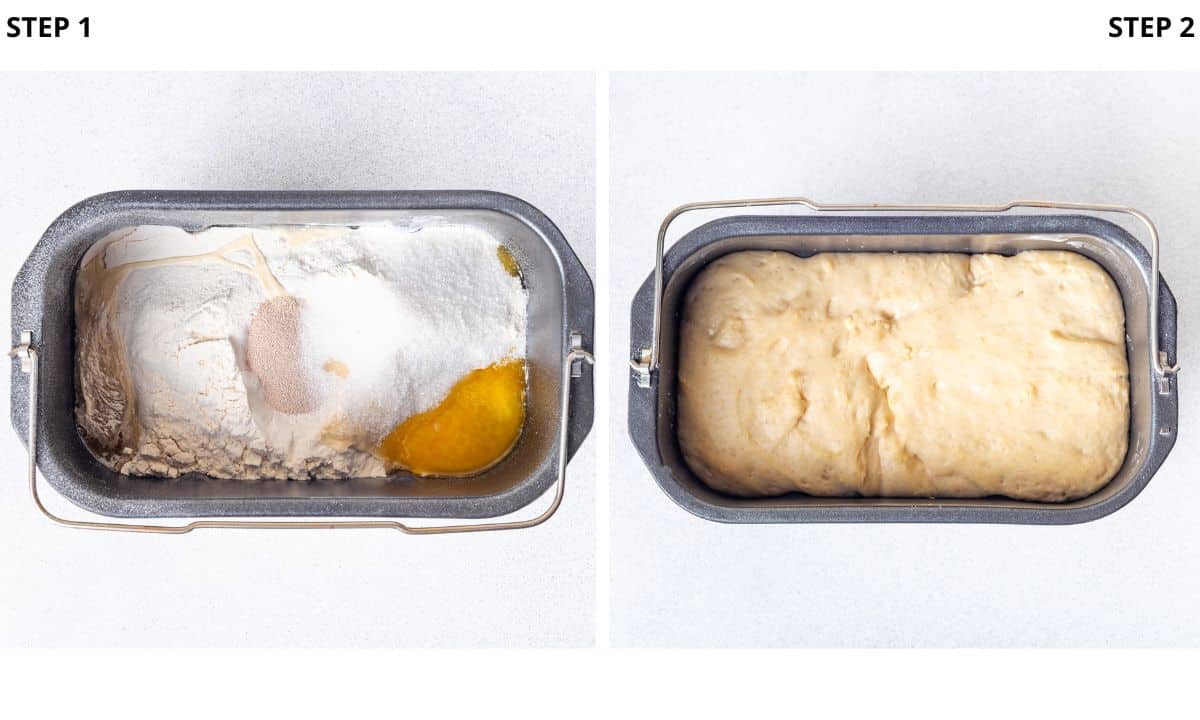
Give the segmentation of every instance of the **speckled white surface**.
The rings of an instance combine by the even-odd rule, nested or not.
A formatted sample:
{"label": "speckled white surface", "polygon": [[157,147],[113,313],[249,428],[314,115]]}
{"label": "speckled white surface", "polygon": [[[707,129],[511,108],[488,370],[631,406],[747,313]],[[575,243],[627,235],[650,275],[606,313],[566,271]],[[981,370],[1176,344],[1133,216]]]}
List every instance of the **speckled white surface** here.
{"label": "speckled white surface", "polygon": [[1181,434],[1172,455],[1142,494],[1118,513],[1087,525],[1059,527],[895,525],[727,526],[703,521],[676,507],[656,486],[629,443],[625,413],[628,374],[620,362],[611,362],[612,462],[611,634],[614,645],[761,646],[959,646],[1196,645],[1200,638],[1200,482],[1200,434],[1196,403],[1200,382],[1188,370],[1200,367],[1200,346],[1191,317],[1200,310],[1200,285],[1193,278],[1200,259],[1200,174],[1195,159],[1200,148],[1200,75],[903,75],[612,76],[612,264],[633,270],[613,274],[612,346],[622,362],[628,349],[628,308],[635,290],[652,268],[654,234],[665,212],[680,203],[702,199],[799,194],[826,201],[994,202],[1030,198],[1126,203],[1150,213],[1164,237],[1163,270],[1180,304]]}
{"label": "speckled white surface", "polygon": [[[11,75],[0,75],[0,168],[0,211],[6,251],[0,259],[0,276],[10,279],[47,225],[72,203],[101,191],[136,188],[219,189],[493,189],[517,195],[538,207],[556,222],[594,277],[594,80],[589,74],[537,75],[314,74],[262,75]],[[55,527],[35,513],[23,484],[25,451],[11,430],[0,432],[0,607],[0,645],[71,646],[576,646],[592,644],[594,619],[594,437],[589,437],[569,467],[571,483],[560,513],[542,527],[518,532],[442,537],[410,537],[388,531],[202,531],[178,538],[74,531]]]}

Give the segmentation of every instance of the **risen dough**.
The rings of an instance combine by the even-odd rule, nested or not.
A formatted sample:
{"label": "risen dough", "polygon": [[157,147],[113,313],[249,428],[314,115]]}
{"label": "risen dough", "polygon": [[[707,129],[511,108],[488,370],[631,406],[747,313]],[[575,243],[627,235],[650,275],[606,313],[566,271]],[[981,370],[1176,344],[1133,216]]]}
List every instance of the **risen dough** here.
{"label": "risen dough", "polygon": [[679,351],[678,435],[684,456],[694,471],[714,489],[756,497],[796,491],[822,496],[975,497],[998,495],[1037,501],[1062,501],[1086,496],[1106,484],[1124,461],[1128,431],[1128,388],[1123,306],[1113,280],[1094,262],[1073,252],[1033,251],[1012,255],[838,253],[803,259],[784,252],[739,252],[710,263],[694,280],[684,302]]}

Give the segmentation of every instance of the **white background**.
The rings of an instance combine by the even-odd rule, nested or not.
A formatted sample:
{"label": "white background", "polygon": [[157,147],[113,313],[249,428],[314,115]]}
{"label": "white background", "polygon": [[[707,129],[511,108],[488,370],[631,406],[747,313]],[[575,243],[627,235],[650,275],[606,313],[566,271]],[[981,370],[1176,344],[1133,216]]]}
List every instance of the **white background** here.
{"label": "white background", "polygon": [[[594,78],[589,74],[557,75],[9,75],[0,75],[0,220],[4,228],[0,277],[12,278],[48,223],[73,203],[98,192],[119,189],[492,189],[518,195],[555,221],[594,277]],[[0,432],[0,645],[71,646],[591,646],[594,632],[594,440],[589,439],[569,466],[569,487],[560,512],[543,526],[522,531],[441,537],[409,537],[394,531],[198,531],[186,536],[148,536],[71,530],[54,526],[36,513],[23,483],[25,452],[13,431]],[[516,516],[529,517],[546,505],[543,498]],[[0,315],[9,317],[9,293],[3,292]],[[8,393],[5,387],[3,416],[8,426]]]}
{"label": "white background", "polygon": [[[376,0],[340,0],[337,5],[219,0],[184,6],[153,0],[55,0],[52,12],[93,16],[93,39],[0,41],[0,67],[7,69],[376,69],[593,69],[604,86],[608,70],[696,69],[1017,70],[1089,69],[1146,70],[1200,69],[1200,41],[1177,38],[1108,40],[1107,17],[1116,14],[1196,12],[1195,3],[1010,0],[1001,4],[938,0],[846,0],[836,3],[743,0],[734,6],[712,0],[612,0],[602,3],[564,3],[559,0],[463,0],[453,3],[381,3]],[[1046,716],[1053,712],[1100,717],[1167,716],[1193,704],[1196,652],[865,652],[779,651],[639,653],[620,652],[303,653],[0,652],[0,711],[22,717],[67,708],[90,717],[130,717],[167,712],[181,718],[252,710],[268,716],[324,717],[391,713],[486,714],[490,717],[633,715],[720,717],[806,713],[813,716],[961,717],[964,707],[975,717]],[[598,402],[594,435],[596,465],[597,583],[608,587],[608,403]],[[607,95],[597,96],[597,207],[608,207]],[[611,368],[615,446],[624,436],[624,343],[612,343],[622,369]],[[609,274],[607,215],[597,214],[596,281],[602,298]],[[620,257],[612,275],[643,275],[651,262],[644,249],[638,259]],[[647,245],[666,205],[634,228]],[[615,295],[612,327],[621,334],[628,299]],[[650,483],[616,463],[612,483]],[[597,348],[605,344],[607,304],[597,306]],[[0,536],[0,550],[29,529],[17,524]],[[608,636],[608,613],[595,616],[602,648]],[[1181,526],[1190,510],[1181,494],[1173,525]],[[1122,607],[1137,622],[1152,619],[1153,611]],[[1176,486],[1188,482],[1170,463],[1154,483],[1174,473]],[[1166,269],[1178,292],[1188,270]],[[1129,535],[1154,535],[1157,527],[1127,527]],[[59,208],[55,206],[35,226],[37,233]],[[598,399],[610,377],[597,374]],[[1195,228],[1175,223],[1174,238]],[[10,96],[0,95],[0,112],[9,111]],[[602,589],[594,598],[602,609],[609,597]],[[697,198],[683,188],[674,202]],[[6,147],[9,156],[38,150]]]}
{"label": "white background", "polygon": [[[629,270],[612,275],[611,455],[611,635],[614,646],[1137,646],[1194,645],[1200,641],[1200,529],[1195,510],[1200,499],[1196,382],[1187,371],[1200,357],[1191,310],[1200,306],[1195,270],[1200,260],[1200,167],[1200,75],[1008,74],[899,74],[704,76],[616,74],[611,77],[611,263]],[[829,202],[906,201],[980,203],[1043,199],[1129,204],[1150,214],[1163,237],[1163,271],[1181,306],[1179,357],[1183,365],[1180,434],[1173,453],[1140,497],[1110,517],[1079,526],[895,525],[735,526],[702,521],[674,505],[652,480],[629,442],[625,413],[628,373],[618,362],[628,356],[629,305],[636,288],[653,268],[653,242],[661,219],[671,208],[688,201],[797,194]]]}
{"label": "white background", "polygon": [[[56,0],[35,11],[32,2],[11,6],[11,14],[51,13],[72,18],[91,16],[91,38],[72,31],[58,39],[0,37],[0,65],[17,69],[320,70],[335,69],[530,70],[730,70],[795,69],[799,70],[1098,69],[1175,69],[1196,67],[1200,38],[1179,38],[1180,16],[1198,14],[1193,0],[1006,0],[1002,3],[965,3],[961,0],[839,0],[835,2],[765,0],[607,0],[603,2],[563,2],[559,0],[461,0],[438,3],[388,3],[377,0],[340,0],[335,4],[233,0],[208,0],[202,5],[180,6],[155,0]],[[1108,38],[1110,15],[1166,14],[1175,19],[1172,31],[1162,38]]]}

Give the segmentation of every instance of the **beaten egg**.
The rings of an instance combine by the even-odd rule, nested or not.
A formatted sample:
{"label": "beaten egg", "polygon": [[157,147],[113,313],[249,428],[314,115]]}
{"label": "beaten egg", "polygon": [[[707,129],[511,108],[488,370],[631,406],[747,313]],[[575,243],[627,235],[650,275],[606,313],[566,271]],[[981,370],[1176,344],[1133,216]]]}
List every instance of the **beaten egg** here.
{"label": "beaten egg", "polygon": [[524,423],[525,405],[525,366],[522,360],[512,360],[472,371],[457,383],[438,406],[408,418],[384,438],[378,452],[388,462],[419,475],[466,475],[485,470],[505,456],[516,442]]}

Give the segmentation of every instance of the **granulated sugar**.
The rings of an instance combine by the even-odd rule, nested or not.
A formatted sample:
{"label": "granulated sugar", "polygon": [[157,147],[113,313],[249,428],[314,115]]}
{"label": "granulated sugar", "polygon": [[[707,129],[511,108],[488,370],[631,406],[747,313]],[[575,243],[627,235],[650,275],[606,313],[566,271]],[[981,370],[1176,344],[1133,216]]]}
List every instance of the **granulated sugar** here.
{"label": "granulated sugar", "polygon": [[[278,273],[284,285],[305,303],[301,346],[309,380],[327,405],[344,409],[338,421],[370,436],[383,436],[408,416],[434,407],[471,370],[486,367],[507,358],[522,358],[525,329],[525,296],[518,279],[506,273],[498,257],[496,240],[477,230],[464,227],[439,229],[436,242],[422,233],[398,235],[392,229],[365,227],[340,240],[335,248],[321,241],[294,248]],[[325,369],[330,364],[343,369],[343,374]]]}
{"label": "granulated sugar", "polygon": [[176,476],[190,471],[231,478],[380,476],[387,470],[372,451],[384,436],[410,416],[435,407],[459,380],[474,370],[524,356],[526,298],[519,279],[508,272],[498,256],[499,242],[476,227],[432,225],[416,231],[388,225],[208,229],[195,235],[173,227],[145,226],[114,232],[88,253],[79,276],[77,302],[78,372],[83,401],[76,412],[88,443],[106,463],[123,473]]}

